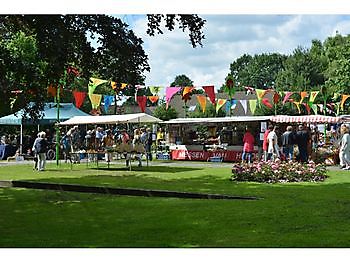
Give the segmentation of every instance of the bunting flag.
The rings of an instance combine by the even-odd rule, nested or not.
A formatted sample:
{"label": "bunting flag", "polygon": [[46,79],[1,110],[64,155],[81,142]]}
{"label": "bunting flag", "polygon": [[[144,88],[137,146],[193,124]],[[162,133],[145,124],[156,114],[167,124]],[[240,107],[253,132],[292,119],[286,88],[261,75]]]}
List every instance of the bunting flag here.
{"label": "bunting flag", "polygon": [[92,109],[97,109],[99,106],[101,102],[102,96],[101,94],[89,94],[90,102],[91,100]]}
{"label": "bunting flag", "polygon": [[282,102],[283,105],[286,103],[294,92],[284,92],[285,94],[285,96]]}
{"label": "bunting flag", "polygon": [[196,107],[196,105],[192,106],[191,105],[188,109],[189,112],[191,112],[195,111]]}
{"label": "bunting flag", "polygon": [[267,98],[263,98],[261,101],[264,105],[271,109],[272,108],[274,107],[272,105]]}
{"label": "bunting flag", "polygon": [[90,80],[88,86],[88,93],[89,95],[94,93],[95,90],[97,86],[107,82],[107,80],[105,80],[94,78],[90,78]]}
{"label": "bunting flag", "polygon": [[311,91],[310,94],[309,102],[312,102],[313,103],[315,99],[319,92],[320,91]]}
{"label": "bunting flag", "polygon": [[146,97],[153,103],[156,103],[158,101],[159,97],[160,96],[150,96]]}
{"label": "bunting flag", "polygon": [[216,103],[216,113],[218,113],[219,109],[226,103],[226,99],[218,99]]}
{"label": "bunting flag", "polygon": [[215,100],[216,96],[215,95],[214,86],[202,86],[202,87],[208,96],[212,104],[215,105]]}
{"label": "bunting flag", "polygon": [[253,93],[255,90],[253,87],[245,86],[247,87],[243,87],[246,89],[246,96],[247,96]]}
{"label": "bunting flag", "polygon": [[151,93],[154,95],[158,94],[160,91],[162,87],[158,86],[150,86],[149,88]]}
{"label": "bunting flag", "polygon": [[166,109],[168,109],[169,103],[171,99],[181,88],[182,87],[167,87],[166,90],[165,95],[166,93]]}
{"label": "bunting flag", "polygon": [[344,104],[346,100],[350,97],[350,95],[344,95],[343,93],[342,98],[340,104],[341,109],[344,110]]}
{"label": "bunting flag", "polygon": [[300,115],[301,111],[300,106],[300,102],[294,101],[293,102],[297,108]]}
{"label": "bunting flag", "polygon": [[258,100],[249,100],[249,105],[251,113],[254,115],[256,109],[257,101]]}
{"label": "bunting flag", "polygon": [[10,105],[11,111],[13,109],[14,105],[15,101],[16,103],[17,98],[18,97],[14,98],[10,98]]}
{"label": "bunting flag", "polygon": [[341,102],[337,102],[336,104],[335,102],[336,114],[338,117],[340,110],[341,107],[340,106]]}
{"label": "bunting flag", "polygon": [[137,96],[137,102],[142,112],[144,113],[145,111],[146,106],[147,98],[146,96]]}
{"label": "bunting flag", "polygon": [[247,100],[239,100],[239,101],[242,106],[244,110],[244,113],[247,114],[247,108],[248,104],[247,106]]}
{"label": "bunting flag", "polygon": [[232,110],[236,108],[237,104],[237,100],[233,99],[231,101],[231,107],[230,107]]}
{"label": "bunting flag", "polygon": [[84,101],[86,96],[86,92],[80,91],[73,91],[73,95],[75,100],[75,104],[77,108],[80,108],[82,105]]}
{"label": "bunting flag", "polygon": [[[118,92],[118,91],[123,89],[127,87],[129,85],[125,83],[122,83],[111,81],[111,87],[114,91]],[[102,84],[101,82],[100,84]],[[138,86],[140,86],[139,84]]]}
{"label": "bunting flag", "polygon": [[52,85],[49,85],[47,89],[47,94],[52,97],[56,97],[57,93],[57,87]]}
{"label": "bunting flag", "polygon": [[302,105],[304,105],[307,111],[307,114],[310,115],[311,111],[311,110],[308,104],[306,103],[302,103]]}
{"label": "bunting flag", "polygon": [[304,91],[302,92],[300,92],[301,99],[299,103],[302,104],[302,103],[304,99],[304,98],[308,96],[308,92]]}
{"label": "bunting flag", "polygon": [[76,76],[76,77],[80,75],[80,74],[77,68],[72,66],[68,66],[67,69],[67,74],[71,74],[71,73]]}
{"label": "bunting flag", "polygon": [[231,108],[231,100],[227,100],[226,102],[226,106],[225,109],[226,113],[229,113]]}
{"label": "bunting flag", "polygon": [[335,100],[339,100],[337,99],[339,98],[341,94],[336,92],[333,94],[333,98],[331,99]]}
{"label": "bunting flag", "polygon": [[259,89],[255,89],[258,101],[261,101],[267,92],[267,90]]}
{"label": "bunting flag", "polygon": [[182,95],[182,99],[186,102],[188,101],[190,97],[190,93],[194,90],[194,87],[184,87]]}
{"label": "bunting flag", "polygon": [[114,102],[115,96],[108,95],[104,95],[104,109],[107,114],[110,105]]}
{"label": "bunting flag", "polygon": [[274,104],[277,104],[280,98],[280,97],[279,93],[275,91],[274,95],[273,96],[273,100]]}
{"label": "bunting flag", "polygon": [[204,113],[206,109],[206,104],[207,100],[205,96],[201,95],[197,95],[196,97],[202,109],[203,114]]}
{"label": "bunting flag", "polygon": [[317,114],[317,105],[312,103],[310,106],[313,111],[316,116]]}
{"label": "bunting flag", "polygon": [[321,114],[324,110],[324,105],[322,104],[317,104],[317,105],[320,109]]}

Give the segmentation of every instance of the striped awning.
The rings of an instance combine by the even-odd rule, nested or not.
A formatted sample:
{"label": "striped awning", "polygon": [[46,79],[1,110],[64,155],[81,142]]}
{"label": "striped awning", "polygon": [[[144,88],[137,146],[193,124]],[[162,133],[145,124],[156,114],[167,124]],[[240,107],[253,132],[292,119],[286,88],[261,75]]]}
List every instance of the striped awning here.
{"label": "striped awning", "polygon": [[341,117],[336,117],[320,115],[309,115],[297,116],[281,115],[277,115],[275,116],[271,116],[270,120],[273,122],[280,123],[337,123],[341,121]]}

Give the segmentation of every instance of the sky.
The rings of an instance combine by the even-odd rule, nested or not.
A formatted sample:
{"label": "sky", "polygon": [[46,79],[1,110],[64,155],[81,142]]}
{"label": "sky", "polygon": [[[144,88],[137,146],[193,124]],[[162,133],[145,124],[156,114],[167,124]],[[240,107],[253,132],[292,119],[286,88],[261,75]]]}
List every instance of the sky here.
{"label": "sky", "polygon": [[143,47],[149,59],[151,70],[146,76],[145,86],[169,86],[177,75],[184,74],[194,81],[194,86],[214,85],[216,88],[220,88],[229,72],[230,64],[244,54],[278,53],[285,54],[290,54],[299,46],[309,48],[313,39],[324,41],[328,36],[334,36],[337,32],[343,35],[350,34],[350,15],[305,15],[301,14],[289,15],[264,14],[260,15],[243,15],[239,14],[227,15],[199,15],[207,21],[204,28],[204,36],[203,47],[193,48],[189,41],[188,34],[183,32],[179,29],[171,32],[164,30],[164,34],[151,37],[146,34],[147,21],[145,16],[129,14],[125,15],[118,15],[124,22],[129,24],[131,29],[144,41]]}

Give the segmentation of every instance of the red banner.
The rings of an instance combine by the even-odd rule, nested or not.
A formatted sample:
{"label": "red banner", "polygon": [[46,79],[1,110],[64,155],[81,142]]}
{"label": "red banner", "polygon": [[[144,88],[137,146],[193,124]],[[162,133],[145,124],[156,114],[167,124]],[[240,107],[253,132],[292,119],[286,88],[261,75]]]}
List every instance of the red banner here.
{"label": "red banner", "polygon": [[[183,160],[204,161],[208,161],[210,157],[219,157],[223,158],[223,161],[241,161],[242,159],[242,153],[241,151],[225,150],[212,151],[186,150],[172,150],[171,153],[171,158],[174,160]],[[257,158],[256,157],[257,152],[253,152],[253,159]]]}

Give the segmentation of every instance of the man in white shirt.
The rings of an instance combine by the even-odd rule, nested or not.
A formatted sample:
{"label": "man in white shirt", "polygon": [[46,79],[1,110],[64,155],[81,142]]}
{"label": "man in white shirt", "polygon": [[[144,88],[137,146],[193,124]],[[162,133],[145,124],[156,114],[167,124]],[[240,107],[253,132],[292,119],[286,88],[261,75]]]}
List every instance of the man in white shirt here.
{"label": "man in white shirt", "polygon": [[268,139],[268,153],[267,160],[271,160],[272,158],[273,162],[277,157],[278,159],[280,158],[278,142],[278,138],[276,132],[278,130],[278,126],[274,126],[273,130],[269,132],[267,139]]}

